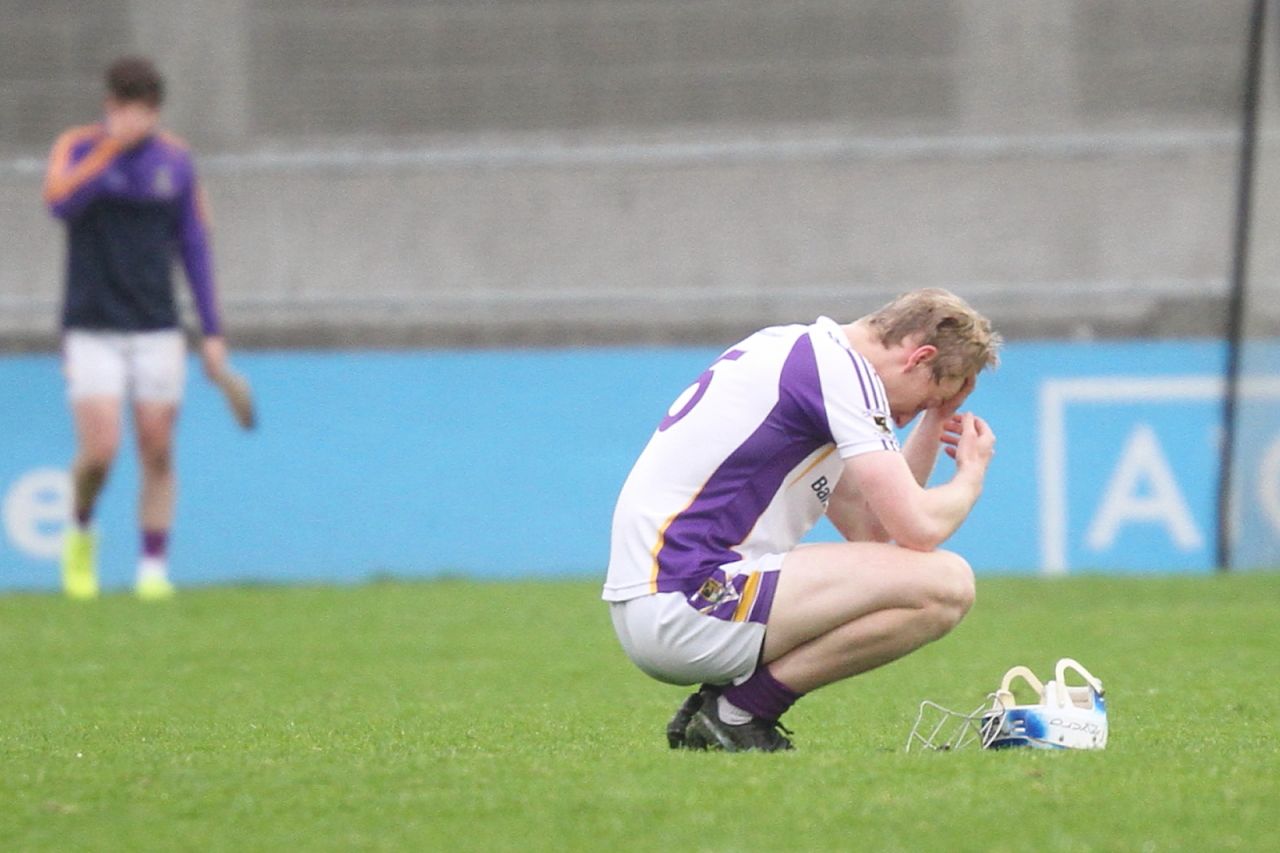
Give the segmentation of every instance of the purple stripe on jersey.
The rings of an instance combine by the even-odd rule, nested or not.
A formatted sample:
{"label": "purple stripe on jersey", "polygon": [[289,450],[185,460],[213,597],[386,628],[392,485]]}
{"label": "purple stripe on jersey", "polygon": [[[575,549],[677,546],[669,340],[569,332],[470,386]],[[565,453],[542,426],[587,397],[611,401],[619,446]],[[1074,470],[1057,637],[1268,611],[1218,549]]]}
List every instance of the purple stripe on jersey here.
{"label": "purple stripe on jersey", "polygon": [[675,517],[668,526],[656,558],[658,566],[657,591],[694,593],[715,568],[742,559],[732,548],[745,540],[793,469],[816,449],[833,440],[826,414],[812,341],[807,334],[797,339],[780,372],[778,401],[757,429],[724,460],[684,511]]}
{"label": "purple stripe on jersey", "polygon": [[787,425],[798,433],[807,433],[821,439],[821,444],[831,440],[832,434],[821,384],[812,338],[807,333],[797,340],[783,365],[779,380],[779,393],[780,403],[787,402],[795,408],[788,413],[794,417]]}
{"label": "purple stripe on jersey", "polygon": [[861,357],[853,352],[846,350],[857,374],[862,390],[865,404],[869,410],[878,410],[883,408],[878,379],[869,365],[865,363]]}
{"label": "purple stripe on jersey", "polygon": [[871,365],[864,357],[857,355],[856,359],[867,371],[870,377],[874,400],[877,408],[887,412],[889,407],[882,380]]}
{"label": "purple stripe on jersey", "polygon": [[869,394],[867,379],[856,356],[850,352],[849,354],[859,381],[865,405],[869,410],[873,408],[874,385]]}

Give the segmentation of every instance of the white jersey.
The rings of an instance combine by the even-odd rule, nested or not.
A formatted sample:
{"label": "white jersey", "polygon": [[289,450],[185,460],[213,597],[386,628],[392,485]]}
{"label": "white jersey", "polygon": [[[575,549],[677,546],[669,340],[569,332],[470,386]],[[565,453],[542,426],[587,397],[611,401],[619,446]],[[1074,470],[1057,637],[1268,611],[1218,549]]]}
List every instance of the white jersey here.
{"label": "white jersey", "polygon": [[622,488],[613,519],[610,561],[602,598],[621,602],[660,591],[692,594],[718,570],[734,576],[733,563],[789,552],[820,518],[847,458],[873,451],[900,452],[882,383],[868,361],[853,350],[841,326],[824,316],[813,324],[766,328],[727,350],[673,403],[634,466]]}

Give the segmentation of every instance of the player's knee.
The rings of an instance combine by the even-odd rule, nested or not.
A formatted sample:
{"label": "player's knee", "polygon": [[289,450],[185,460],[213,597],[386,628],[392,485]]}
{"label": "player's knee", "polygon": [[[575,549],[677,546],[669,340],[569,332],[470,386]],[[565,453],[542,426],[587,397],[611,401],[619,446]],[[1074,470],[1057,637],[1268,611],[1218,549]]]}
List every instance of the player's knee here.
{"label": "player's knee", "polygon": [[118,444],[106,439],[99,439],[87,443],[81,448],[77,461],[77,466],[85,475],[101,477],[105,476],[109,470],[116,455]]}
{"label": "player's knee", "polygon": [[168,472],[172,467],[173,454],[171,445],[167,442],[163,443],[158,442],[153,444],[145,444],[141,449],[141,459],[143,464],[148,471],[161,473]]}
{"label": "player's knee", "polygon": [[151,469],[167,470],[172,464],[173,445],[170,433],[164,429],[152,427],[140,429],[138,437],[138,446],[139,454],[144,465]]}
{"label": "player's knee", "polygon": [[976,590],[973,572],[967,561],[959,555],[951,552],[938,552],[939,564],[934,574],[934,583],[930,596],[930,607],[939,636],[948,632],[962,620],[974,603]]}
{"label": "player's knee", "polygon": [[951,552],[947,552],[951,560],[949,570],[949,598],[952,606],[959,610],[961,618],[970,610],[976,598],[976,586],[974,573],[969,563],[961,556]]}

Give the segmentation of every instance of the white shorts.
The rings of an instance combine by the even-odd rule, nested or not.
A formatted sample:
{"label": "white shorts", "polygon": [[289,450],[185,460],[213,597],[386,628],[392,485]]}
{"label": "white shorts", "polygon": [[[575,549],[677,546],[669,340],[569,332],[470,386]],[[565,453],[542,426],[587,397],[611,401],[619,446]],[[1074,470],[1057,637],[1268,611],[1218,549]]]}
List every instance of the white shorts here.
{"label": "white shorts", "polygon": [[679,685],[703,683],[725,684],[745,678],[755,670],[762,650],[766,627],[764,623],[749,621],[732,621],[699,612],[683,592],[654,593],[622,602],[611,602],[610,611],[617,636],[628,657],[645,673],[658,680]]}
{"label": "white shorts", "polygon": [[65,372],[68,383],[68,396],[72,401],[93,397],[128,398],[137,402],[179,403],[184,395],[186,343],[181,330],[166,330],[143,332],[94,331],[73,329],[66,332],[63,343]]}

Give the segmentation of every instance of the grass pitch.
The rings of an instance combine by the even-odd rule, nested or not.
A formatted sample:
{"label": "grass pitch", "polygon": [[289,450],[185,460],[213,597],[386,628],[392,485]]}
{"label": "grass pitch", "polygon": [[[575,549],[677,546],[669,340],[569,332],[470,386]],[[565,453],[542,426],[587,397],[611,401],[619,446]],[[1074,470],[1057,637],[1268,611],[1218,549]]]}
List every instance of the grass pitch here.
{"label": "grass pitch", "polygon": [[[13,850],[420,850],[984,850],[1280,850],[1280,631],[1280,574],[1183,579],[979,579],[979,604],[954,634],[900,662],[809,696],[788,715],[798,750],[777,756],[668,752],[661,729],[685,691],[650,681],[624,659],[614,640],[596,583],[387,583],[355,588],[261,588],[186,590],[173,603],[143,604],[121,594],[86,605],[31,594],[0,598],[0,768],[0,847]],[[1025,663],[1042,675],[1060,656],[1075,656],[1107,683],[1112,741],[1105,753],[902,753],[920,699],[973,708],[1012,664]]]}

